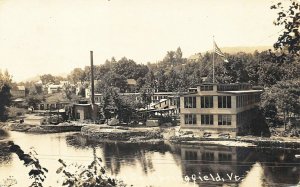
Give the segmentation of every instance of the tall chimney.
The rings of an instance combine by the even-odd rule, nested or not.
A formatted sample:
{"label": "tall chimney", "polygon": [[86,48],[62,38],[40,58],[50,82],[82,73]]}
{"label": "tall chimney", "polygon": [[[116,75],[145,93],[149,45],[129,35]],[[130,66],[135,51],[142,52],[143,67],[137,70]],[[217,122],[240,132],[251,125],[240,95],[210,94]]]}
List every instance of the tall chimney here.
{"label": "tall chimney", "polygon": [[91,67],[91,101],[93,105],[95,104],[94,95],[94,74],[93,59],[93,51],[90,51],[90,55]]}

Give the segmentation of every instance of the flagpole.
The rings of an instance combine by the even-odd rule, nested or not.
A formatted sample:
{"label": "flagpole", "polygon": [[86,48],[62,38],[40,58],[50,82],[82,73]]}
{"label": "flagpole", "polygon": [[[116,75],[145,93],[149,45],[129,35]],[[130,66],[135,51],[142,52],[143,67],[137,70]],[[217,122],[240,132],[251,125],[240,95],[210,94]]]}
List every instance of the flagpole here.
{"label": "flagpole", "polygon": [[215,50],[214,39],[214,35],[213,37],[213,65],[212,63],[213,67],[213,83],[215,83],[215,69],[214,65],[215,67],[215,61],[214,63],[215,59],[215,56],[214,58],[215,54]]}

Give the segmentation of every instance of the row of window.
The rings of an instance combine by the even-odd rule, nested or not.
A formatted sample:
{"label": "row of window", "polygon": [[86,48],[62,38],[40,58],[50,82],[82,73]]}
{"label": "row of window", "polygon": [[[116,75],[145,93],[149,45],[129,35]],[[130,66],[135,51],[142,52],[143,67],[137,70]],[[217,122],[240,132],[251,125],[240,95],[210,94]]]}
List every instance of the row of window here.
{"label": "row of window", "polygon": [[201,91],[213,91],[213,85],[201,85],[200,88]]}
{"label": "row of window", "polygon": [[259,102],[260,98],[259,99],[259,94],[253,95],[254,94],[250,95],[246,95],[238,96],[236,98],[236,107],[238,108],[254,104]]}
{"label": "row of window", "polygon": [[227,91],[242,90],[247,90],[251,89],[251,85],[249,84],[239,84],[235,85],[218,85],[217,88],[218,91]]}
{"label": "row of window", "polygon": [[[231,108],[231,96],[218,96],[218,108]],[[214,104],[213,103],[213,96],[201,96],[200,99],[200,107],[203,108],[213,108]],[[196,108],[196,97],[184,97],[184,108]]]}
{"label": "row of window", "polygon": [[[215,153],[213,152],[207,152],[209,151],[201,153],[200,152],[201,156],[201,160],[210,161],[214,161],[215,159]],[[199,160],[198,156],[198,152],[194,151],[185,151],[185,159],[188,160]],[[230,153],[217,153],[218,159],[220,161],[232,161],[232,154]]]}
{"label": "row of window", "polygon": [[184,97],[184,108],[196,108],[196,97]]}
{"label": "row of window", "polygon": [[[214,118],[212,114],[201,114],[200,117],[201,121],[201,125],[213,125],[214,123]],[[232,117],[233,116],[224,114],[222,115],[218,115],[218,125],[231,125],[232,123]],[[192,125],[197,124],[197,115],[195,114],[185,114],[184,117],[185,124],[190,124]]]}

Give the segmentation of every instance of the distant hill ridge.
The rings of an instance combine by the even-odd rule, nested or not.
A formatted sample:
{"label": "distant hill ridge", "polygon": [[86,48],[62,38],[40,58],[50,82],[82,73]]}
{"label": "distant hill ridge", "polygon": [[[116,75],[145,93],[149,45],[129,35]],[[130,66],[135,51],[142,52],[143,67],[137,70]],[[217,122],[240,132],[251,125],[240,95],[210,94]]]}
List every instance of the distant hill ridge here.
{"label": "distant hill ridge", "polygon": [[272,49],[272,46],[255,46],[251,47],[243,46],[238,46],[236,47],[222,47],[220,48],[223,53],[235,54],[239,52],[252,53],[254,53],[256,51],[260,52],[265,51],[269,49]]}
{"label": "distant hill ridge", "polygon": [[[253,54],[256,51],[260,52],[265,51],[273,48],[271,47],[273,46],[236,46],[234,47],[221,47],[220,50],[224,53],[232,54],[236,54],[240,52],[249,53]],[[206,51],[204,52],[198,53],[191,55],[188,59],[194,60],[198,59],[201,55],[202,53],[202,55],[207,52],[212,52],[210,51]]]}

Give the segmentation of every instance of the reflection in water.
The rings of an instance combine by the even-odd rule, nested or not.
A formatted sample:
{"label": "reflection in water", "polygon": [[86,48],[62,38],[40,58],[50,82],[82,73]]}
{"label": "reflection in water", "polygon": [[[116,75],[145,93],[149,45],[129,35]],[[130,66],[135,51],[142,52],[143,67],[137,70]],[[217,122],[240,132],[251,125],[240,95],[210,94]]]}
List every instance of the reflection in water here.
{"label": "reflection in water", "polygon": [[149,153],[158,152],[163,155],[169,150],[169,146],[168,146],[162,142],[152,144],[146,143],[124,143],[108,142],[98,143],[88,140],[79,134],[71,135],[66,137],[68,145],[73,146],[77,148],[82,147],[84,148],[89,147],[98,147],[102,150],[103,154],[103,160],[106,164],[106,166],[110,171],[114,175],[118,175],[120,172],[121,164],[126,162],[126,165],[131,165],[140,164],[144,173],[146,174],[150,171],[154,171],[152,160],[150,154],[146,154]]}
{"label": "reflection in water", "polygon": [[[223,181],[202,181],[198,178],[195,186],[221,186],[225,183],[230,186],[262,186],[266,185],[289,186],[298,184],[300,179],[300,169],[299,158],[298,160],[293,156],[300,153],[300,150],[272,149],[248,148],[231,147],[207,145],[176,145],[166,142],[157,143],[153,144],[149,143],[134,143],[129,144],[112,142],[98,143],[89,140],[75,133],[66,133],[35,135],[22,133],[12,132],[11,135],[12,140],[17,144],[26,152],[33,146],[37,152],[42,166],[46,167],[49,171],[45,182],[45,186],[60,186],[59,176],[55,172],[59,165],[57,161],[60,157],[68,163],[89,164],[93,158],[93,148],[96,148],[97,156],[102,158],[107,169],[106,172],[122,179],[130,186],[132,184],[137,187],[153,186],[158,187],[166,187],[170,186],[175,187],[190,187],[194,186],[193,182],[185,182],[185,176],[200,175],[204,180],[204,176],[212,174],[215,180],[217,175],[228,180]],[[27,170],[14,154],[11,154],[0,145],[1,150],[0,159],[0,181],[11,175],[23,183],[16,186],[27,186],[31,183],[27,176]],[[229,180],[227,174],[232,175],[244,178],[243,182],[239,181]]]}
{"label": "reflection in water", "polygon": [[[211,184],[220,184],[221,186],[224,182],[232,185],[238,185],[240,182],[242,186],[247,186],[255,184],[258,186],[271,185],[275,184],[280,186],[285,185],[295,185],[299,183],[300,179],[300,165],[294,156],[297,152],[293,150],[262,149],[217,146],[204,146],[182,145],[181,146],[182,169],[184,174],[191,177],[193,174],[198,177],[196,181],[200,186]],[[241,177],[244,181],[231,179],[231,175]],[[221,180],[222,178],[226,181],[216,181],[216,176],[220,176]],[[206,181],[203,178],[206,174],[210,180]]]}
{"label": "reflection in water", "polygon": [[0,168],[1,166],[2,165],[9,164],[9,163],[11,160],[11,153],[9,151],[8,143],[6,142],[0,142]]}

